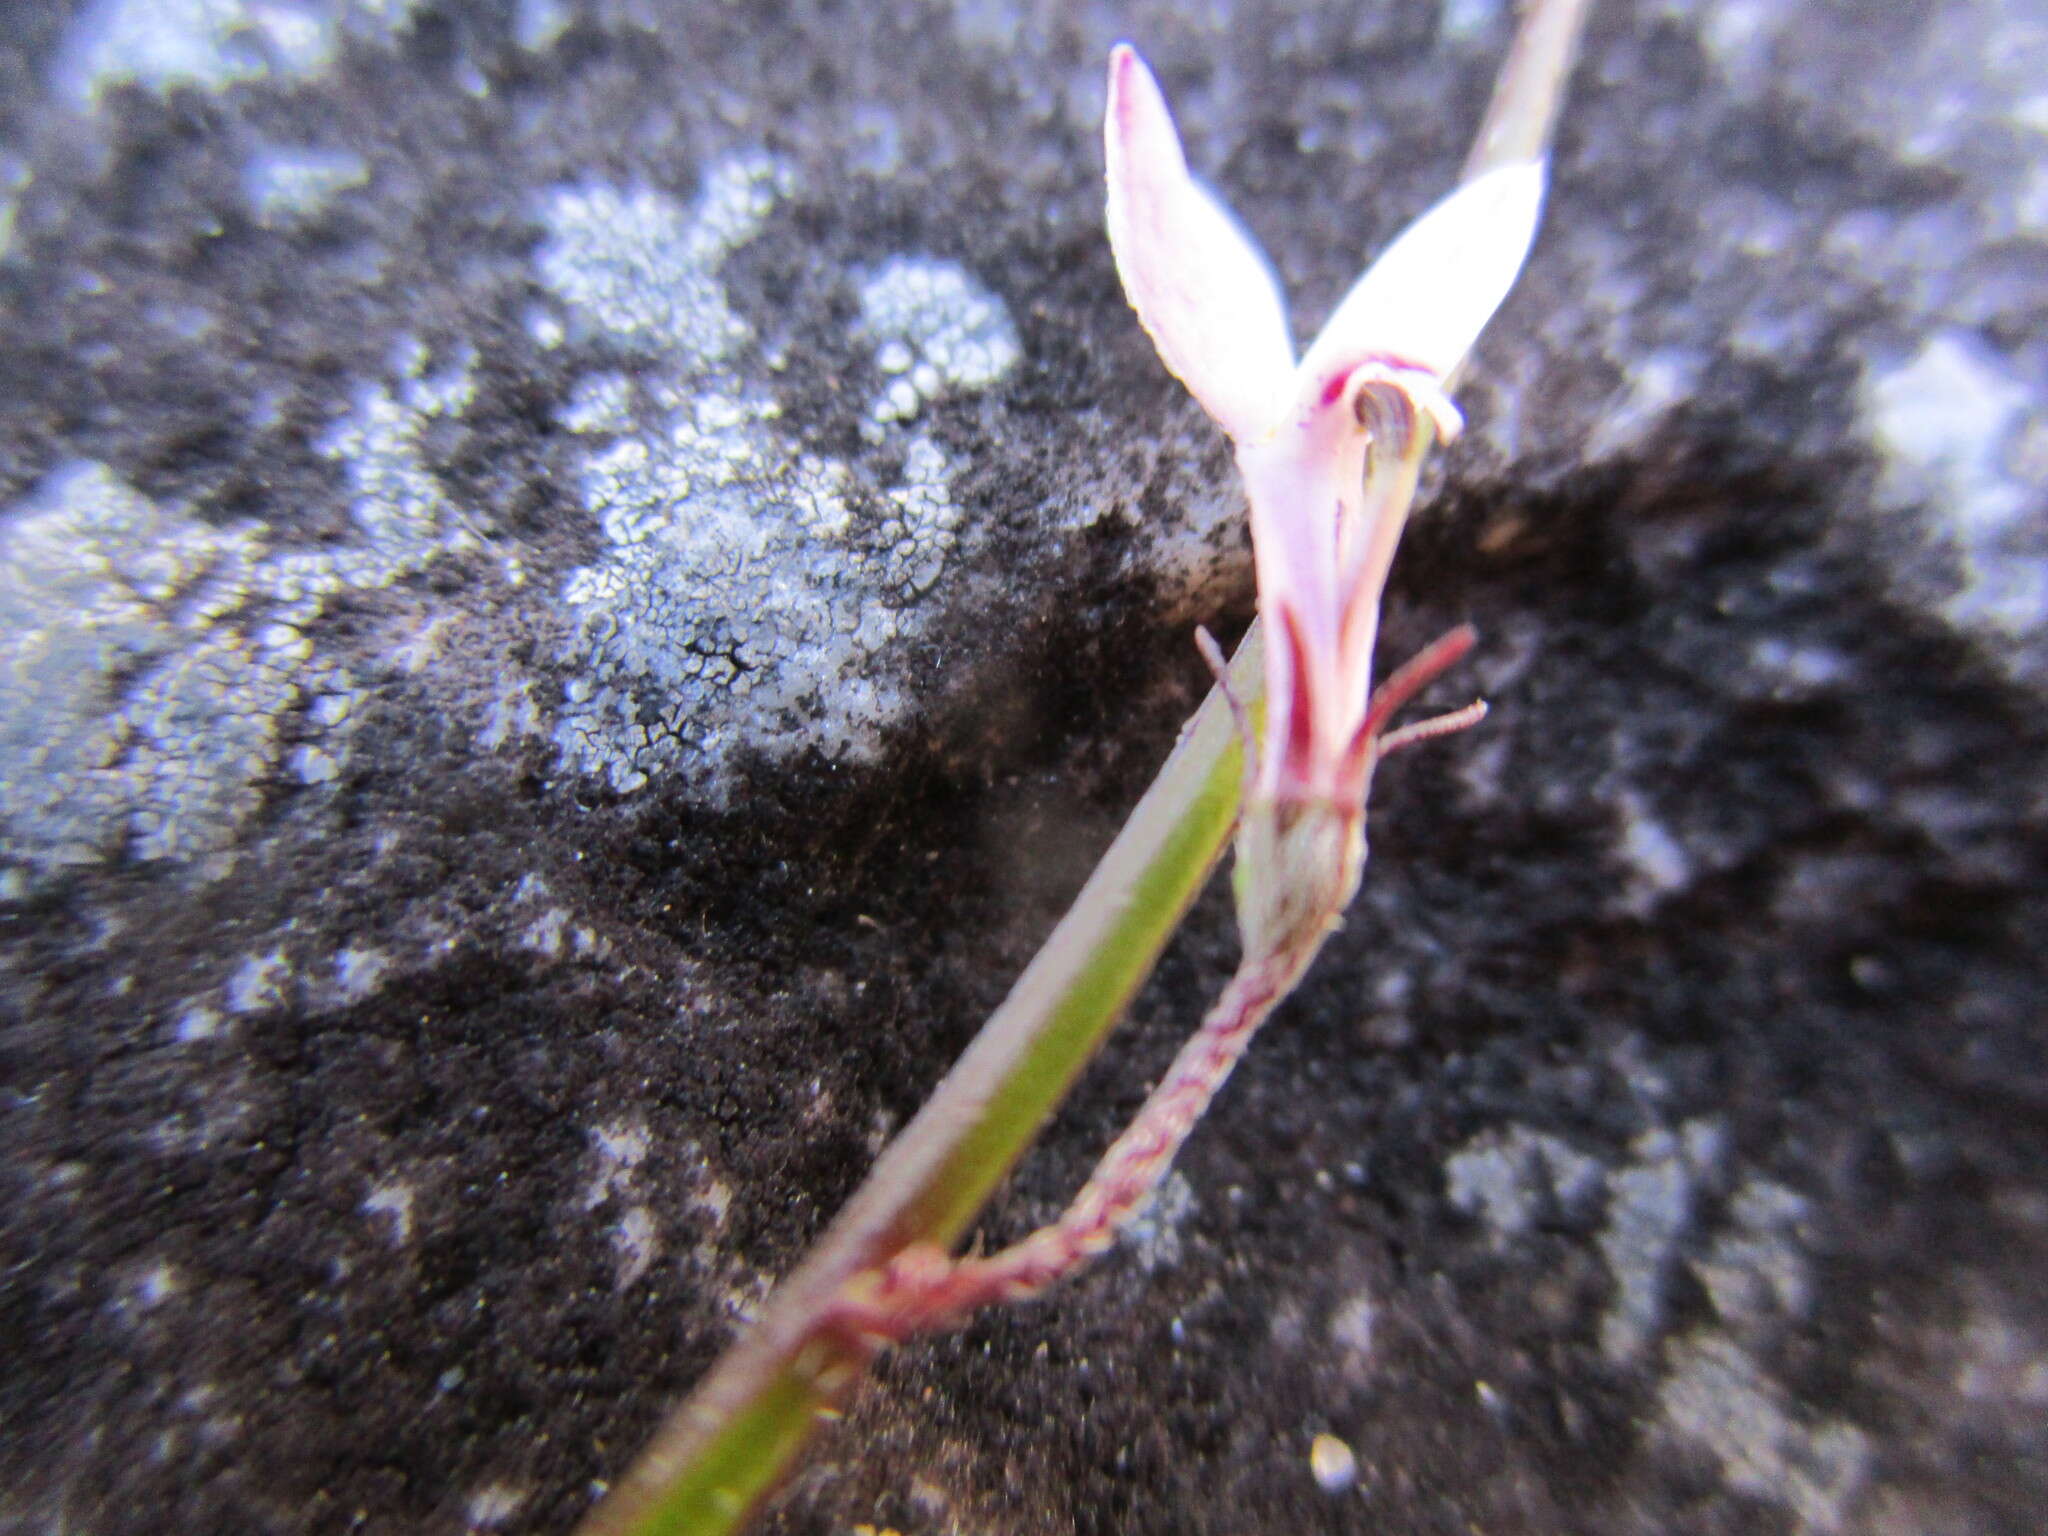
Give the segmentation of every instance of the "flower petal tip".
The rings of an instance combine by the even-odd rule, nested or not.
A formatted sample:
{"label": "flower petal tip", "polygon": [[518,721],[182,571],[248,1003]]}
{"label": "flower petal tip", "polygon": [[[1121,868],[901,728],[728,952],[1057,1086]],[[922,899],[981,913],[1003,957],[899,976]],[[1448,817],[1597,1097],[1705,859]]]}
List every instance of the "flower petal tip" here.
{"label": "flower petal tip", "polygon": [[1513,285],[1534,239],[1543,195],[1546,163],[1539,159],[1500,166],[1464,184],[1409,225],[1362,276],[1331,317],[1304,360],[1304,370],[1318,374],[1371,356],[1410,365],[1447,379],[1455,372]]}
{"label": "flower petal tip", "polygon": [[1166,364],[1225,431],[1240,439],[1263,430],[1285,410],[1291,391],[1293,352],[1278,284],[1262,253],[1225,206],[1192,178],[1165,97],[1144,61],[1129,44],[1119,44],[1111,55],[1105,129],[1108,232],[1124,290]]}

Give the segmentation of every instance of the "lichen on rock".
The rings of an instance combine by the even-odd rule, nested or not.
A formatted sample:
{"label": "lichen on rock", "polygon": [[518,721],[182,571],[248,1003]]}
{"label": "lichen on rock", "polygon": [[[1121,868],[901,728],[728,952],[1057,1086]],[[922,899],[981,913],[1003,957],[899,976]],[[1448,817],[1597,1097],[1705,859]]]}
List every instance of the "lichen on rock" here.
{"label": "lichen on rock", "polygon": [[0,855],[31,872],[96,861],[126,851],[143,860],[186,860],[223,850],[257,806],[294,733],[288,768],[302,785],[337,779],[356,687],[345,666],[322,654],[310,632],[336,598],[387,586],[475,538],[423,459],[420,438],[430,420],[459,411],[470,397],[473,358],[466,354],[432,374],[426,350],[410,342],[399,350],[396,386],[368,385],[320,446],[343,464],[358,541],[271,548],[265,527],[254,523],[215,524],[146,498],[101,464],[82,462],[59,468],[0,518]]}
{"label": "lichen on rock", "polygon": [[[580,499],[607,539],[601,558],[570,573],[561,593],[576,630],[559,657],[569,668],[552,734],[564,764],[630,794],[658,778],[686,780],[715,801],[729,790],[729,770],[744,752],[818,751],[829,758],[862,758],[906,704],[899,674],[884,661],[888,645],[914,632],[964,530],[949,457],[930,435],[871,436],[885,451],[862,468],[798,447],[783,433],[771,368],[742,352],[753,335],[718,281],[719,262],[751,237],[790,179],[786,168],[766,156],[736,155],[713,165],[689,208],[657,192],[591,184],[557,190],[542,202],[549,234],[536,256],[537,272],[588,339],[633,359],[636,370],[585,374],[557,414],[562,427],[598,439],[582,457]],[[886,263],[861,292],[867,330],[883,346],[915,344],[924,395],[992,386],[1018,359],[1017,340],[999,301],[955,266],[902,260]]]}
{"label": "lichen on rock", "polygon": [[77,12],[52,72],[55,88],[81,105],[95,105],[110,88],[129,82],[160,92],[182,85],[218,91],[243,80],[310,75],[329,66],[350,37],[385,43],[410,25],[419,0],[304,0],[300,3],[250,4],[243,0],[94,0]]}

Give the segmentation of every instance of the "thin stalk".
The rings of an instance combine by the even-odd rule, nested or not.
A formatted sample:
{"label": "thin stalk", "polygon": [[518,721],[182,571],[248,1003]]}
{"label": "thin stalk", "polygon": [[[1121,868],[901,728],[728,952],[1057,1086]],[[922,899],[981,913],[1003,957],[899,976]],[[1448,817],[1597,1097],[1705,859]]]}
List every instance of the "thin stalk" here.
{"label": "thin stalk", "polygon": [[1547,154],[1592,0],[1534,0],[1525,7],[1523,19],[1497,80],[1493,96],[1462,171],[1461,180],[1468,181],[1501,166],[1530,161]]}
{"label": "thin stalk", "polygon": [[1114,1142],[1076,1198],[1057,1220],[994,1254],[955,1259],[936,1243],[916,1242],[844,1293],[833,1311],[834,1326],[883,1344],[901,1342],[915,1334],[956,1326],[985,1305],[1035,1298],[1111,1247],[1122,1227],[1149,1200],[1186,1138],[1242,1056],[1258,1028],[1293,987],[1313,956],[1313,946],[1244,963],[1127,1129]]}
{"label": "thin stalk", "polygon": [[[1355,893],[1364,857],[1364,841],[1353,833],[1365,801],[1334,808],[1294,803],[1282,808],[1254,787],[1240,816],[1236,850],[1240,924],[1245,949],[1237,971],[1165,1074],[1059,1218],[995,1253],[953,1257],[945,1244],[918,1240],[849,1285],[833,1309],[833,1327],[883,1345],[959,1324],[984,1305],[1034,1298],[1109,1249],[1123,1226],[1152,1196],[1183,1144],[1270,1014],[1298,983]],[[1396,674],[1373,695],[1360,729],[1364,780],[1369,780],[1385,724],[1415,693],[1470,648],[1469,626],[1448,636]],[[1429,441],[1427,425],[1406,409],[1402,452],[1369,458],[1364,500],[1398,530],[1409,509]],[[1302,839],[1284,829],[1305,825],[1337,832]],[[1253,726],[1243,719],[1238,736],[1249,744]],[[1283,898],[1272,906],[1252,886]],[[1257,914],[1286,915],[1276,924]]]}
{"label": "thin stalk", "polygon": [[[581,1536],[706,1536],[734,1530],[865,1369],[873,1347],[823,1324],[847,1282],[918,1240],[948,1246],[958,1239],[1120,1016],[1221,855],[1236,817],[1244,768],[1239,734],[1221,691],[1212,692],[1063,920],[984,1028],[800,1266],[778,1287],[751,1331],[730,1350],[581,1527]],[[1262,645],[1254,625],[1230,665],[1231,686],[1241,700],[1257,701],[1263,680]]]}

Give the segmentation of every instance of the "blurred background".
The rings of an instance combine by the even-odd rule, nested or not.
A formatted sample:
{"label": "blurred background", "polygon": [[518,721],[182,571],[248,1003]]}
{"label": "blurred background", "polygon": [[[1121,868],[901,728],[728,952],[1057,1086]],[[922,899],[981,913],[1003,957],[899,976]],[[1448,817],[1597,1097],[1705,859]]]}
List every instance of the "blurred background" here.
{"label": "blurred background", "polygon": [[[1132,39],[1161,75],[1191,156],[1272,254],[1306,339],[1375,249],[1452,185],[1514,21],[1503,0],[1143,4],[16,0],[0,33],[0,1377],[0,1532],[566,1532],[797,1257],[1029,959],[1208,684],[1188,634],[1249,620],[1250,569],[1229,453],[1125,309],[1101,230],[1099,119],[1109,45]],[[892,1354],[771,1515],[780,1532],[2032,1533],[2048,1500],[2048,1031],[2043,960],[2048,628],[2048,18],[2021,0],[1602,0],[1562,120],[1544,232],[1459,392],[1469,432],[1437,461],[1389,598],[1389,656],[1470,618],[1483,643],[1444,697],[1490,696],[1487,724],[1379,776],[1365,893],[1125,1244],[1056,1297]],[[1231,970],[1236,938],[1217,890],[984,1226],[992,1244],[1053,1215]]]}

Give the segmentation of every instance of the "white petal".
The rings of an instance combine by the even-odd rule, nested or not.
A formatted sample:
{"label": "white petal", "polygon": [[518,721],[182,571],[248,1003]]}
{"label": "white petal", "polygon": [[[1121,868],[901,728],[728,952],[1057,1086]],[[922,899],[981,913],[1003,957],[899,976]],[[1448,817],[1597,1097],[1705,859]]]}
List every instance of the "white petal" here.
{"label": "white petal", "polygon": [[1293,357],[1280,289],[1262,254],[1224,205],[1191,178],[1168,107],[1153,76],[1133,49],[1119,44],[1111,56],[1105,132],[1108,234],[1126,293],[1165,363],[1226,432],[1239,439],[1259,434],[1286,410],[1292,394]]}
{"label": "white petal", "polygon": [[1339,370],[1371,357],[1424,368],[1441,380],[1455,370],[1512,287],[1534,238],[1543,195],[1545,167],[1540,159],[1497,168],[1465,184],[1410,225],[1355,284],[1302,361],[1303,385],[1311,390]]}

